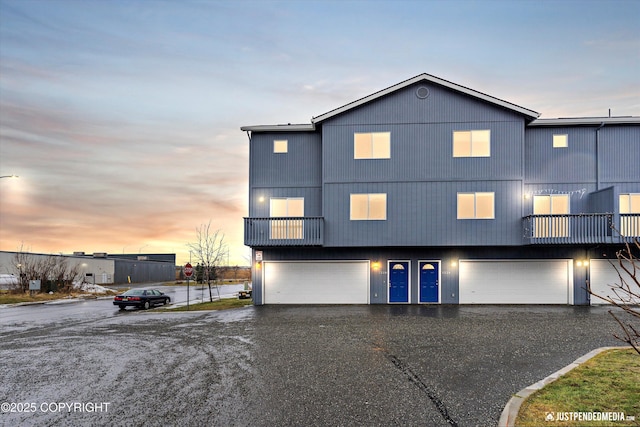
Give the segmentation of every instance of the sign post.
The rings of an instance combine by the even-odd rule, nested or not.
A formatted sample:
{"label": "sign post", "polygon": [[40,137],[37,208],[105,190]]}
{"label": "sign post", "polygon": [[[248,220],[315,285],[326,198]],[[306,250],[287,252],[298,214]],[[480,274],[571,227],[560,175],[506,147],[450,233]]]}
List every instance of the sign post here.
{"label": "sign post", "polygon": [[190,277],[192,276],[193,272],[193,268],[191,264],[187,263],[184,267],[184,273],[187,278],[187,311],[189,311],[189,297]]}

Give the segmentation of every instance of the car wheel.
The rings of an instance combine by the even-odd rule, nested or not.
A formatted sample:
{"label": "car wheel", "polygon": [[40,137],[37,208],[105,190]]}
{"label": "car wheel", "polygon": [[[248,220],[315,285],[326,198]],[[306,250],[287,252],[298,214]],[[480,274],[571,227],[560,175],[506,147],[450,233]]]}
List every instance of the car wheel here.
{"label": "car wheel", "polygon": [[143,305],[143,309],[147,310],[148,309],[150,308],[150,303],[149,301],[145,301]]}
{"label": "car wheel", "polygon": [[164,305],[166,305],[170,303],[170,298],[166,298],[164,301]]}
{"label": "car wheel", "polygon": [[125,310],[126,308],[126,306],[124,305],[119,305],[119,309],[121,310]]}

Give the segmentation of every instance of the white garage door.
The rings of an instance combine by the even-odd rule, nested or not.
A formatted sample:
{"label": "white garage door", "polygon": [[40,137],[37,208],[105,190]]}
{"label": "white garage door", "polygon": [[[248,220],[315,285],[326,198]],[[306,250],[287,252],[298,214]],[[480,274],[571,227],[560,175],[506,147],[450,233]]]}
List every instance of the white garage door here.
{"label": "white garage door", "polygon": [[480,261],[460,260],[459,265],[460,282],[459,297],[460,304],[573,304],[573,294],[571,262],[567,260],[538,260],[516,261]]}
{"label": "white garage door", "polygon": [[369,261],[327,262],[281,262],[267,261],[263,263],[264,273],[263,280],[265,304],[367,304],[369,297]]}
{"label": "white garage door", "polygon": [[[621,268],[616,259],[612,260],[613,266],[608,260],[598,259],[590,260],[590,282],[592,292],[602,296],[609,296],[620,301],[620,300],[613,291],[610,285],[614,285],[622,284],[617,272],[618,270],[627,284],[631,285],[631,290],[636,286],[631,276]],[[609,304],[609,303],[592,295],[590,297],[592,305]],[[628,269],[633,267],[628,262]],[[619,295],[625,297],[624,292]]]}

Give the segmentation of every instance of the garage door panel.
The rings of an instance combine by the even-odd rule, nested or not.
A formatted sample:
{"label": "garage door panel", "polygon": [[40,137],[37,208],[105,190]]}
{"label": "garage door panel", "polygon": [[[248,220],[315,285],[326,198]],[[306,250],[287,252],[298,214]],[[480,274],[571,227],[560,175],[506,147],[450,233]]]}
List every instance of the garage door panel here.
{"label": "garage door panel", "polygon": [[469,261],[461,260],[459,264],[460,278],[460,304],[569,304],[569,263],[565,260],[491,261]]}
{"label": "garage door panel", "polygon": [[[590,284],[592,292],[602,296],[608,296],[618,301],[621,301],[613,291],[612,286],[616,286],[621,283],[621,278],[633,288],[636,287],[632,277],[621,268],[617,260],[612,260],[594,259],[590,261]],[[591,295],[590,297],[592,305],[608,304],[610,303],[595,296]],[[625,266],[632,271],[633,267],[628,261]],[[624,297],[626,293],[620,293],[620,296]],[[617,274],[620,273],[621,277]]]}
{"label": "garage door panel", "polygon": [[264,298],[265,304],[367,304],[369,291],[369,264],[365,261],[355,261],[351,262],[264,262]]}

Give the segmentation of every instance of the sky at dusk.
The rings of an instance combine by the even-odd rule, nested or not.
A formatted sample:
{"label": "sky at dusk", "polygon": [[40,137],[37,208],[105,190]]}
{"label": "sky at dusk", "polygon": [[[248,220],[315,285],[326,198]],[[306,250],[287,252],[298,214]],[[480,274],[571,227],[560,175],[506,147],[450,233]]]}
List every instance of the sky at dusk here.
{"label": "sky at dusk", "polygon": [[248,265],[249,249],[243,246],[243,218],[248,212],[248,139],[241,125],[307,123],[315,116],[425,72],[541,113],[541,118],[612,115],[640,115],[640,1],[322,1],[0,0],[0,175],[19,175],[18,179],[0,178],[0,250],[15,251],[21,247],[37,253],[105,252],[114,253],[176,253],[180,264],[189,259],[187,243],[195,241],[195,227],[208,222],[223,232],[230,247],[229,263]]}

